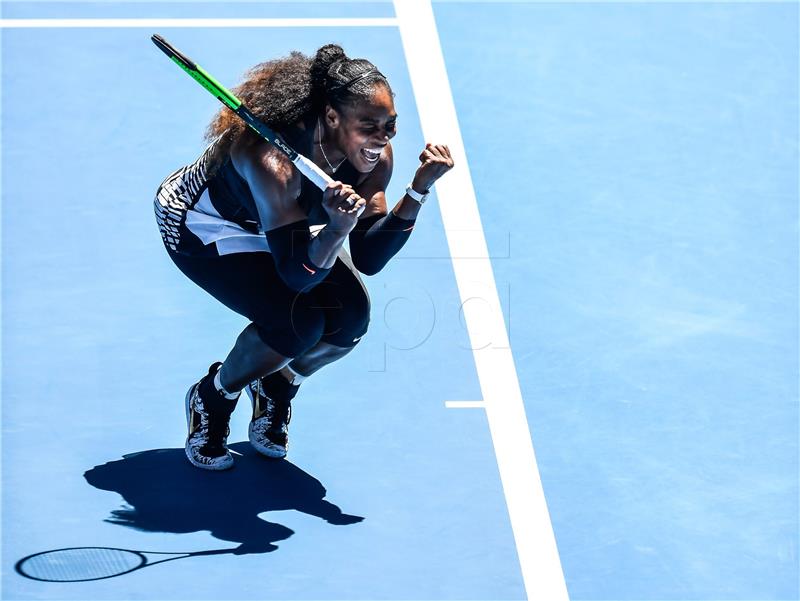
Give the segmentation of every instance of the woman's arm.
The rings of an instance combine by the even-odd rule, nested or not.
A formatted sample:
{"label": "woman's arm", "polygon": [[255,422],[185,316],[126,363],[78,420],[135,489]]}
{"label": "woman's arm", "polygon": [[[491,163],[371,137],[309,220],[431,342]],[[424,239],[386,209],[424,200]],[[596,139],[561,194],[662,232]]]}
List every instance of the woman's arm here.
{"label": "woman's arm", "polygon": [[[367,201],[367,207],[349,237],[351,256],[354,266],[364,275],[376,275],[402,247],[408,239],[419,209],[419,204],[410,199],[403,199],[396,205],[392,212],[387,211],[385,192],[393,171],[393,157],[391,144],[387,144],[379,162],[366,179],[357,186],[358,193]],[[407,217],[403,218],[395,214],[398,209]],[[403,205],[405,200],[418,206]]]}
{"label": "woman's arm", "polygon": [[[422,204],[405,194],[390,212],[386,207],[385,191],[392,174],[394,160],[390,143],[386,148],[379,163],[366,179],[357,188],[358,192],[367,202],[367,208],[349,237],[351,253],[354,266],[365,275],[373,275],[379,272],[403,246],[409,238]],[[453,166],[448,149],[443,146],[436,147],[428,144],[420,156],[421,163],[412,182],[412,188],[421,193],[426,193],[434,181]]]}
{"label": "woman's arm", "polygon": [[[384,150],[378,164],[368,176],[355,187],[357,191],[367,202],[367,207],[359,219],[362,221],[375,215],[383,216],[388,214],[385,192],[393,172],[393,150],[390,142]],[[404,195],[402,199],[394,206],[393,211],[398,217],[409,220],[415,220],[421,205]]]}
{"label": "woman's arm", "polygon": [[[299,292],[306,292],[324,280],[332,267],[349,230],[340,223],[338,227],[326,228],[312,239],[307,218],[297,202],[301,188],[301,176],[293,167],[289,160],[269,144],[263,143],[246,150],[231,149],[231,157],[237,170],[248,183],[279,275],[288,287]],[[348,185],[337,182],[324,192],[328,202],[339,203],[342,207],[349,208],[345,203],[353,191]]]}

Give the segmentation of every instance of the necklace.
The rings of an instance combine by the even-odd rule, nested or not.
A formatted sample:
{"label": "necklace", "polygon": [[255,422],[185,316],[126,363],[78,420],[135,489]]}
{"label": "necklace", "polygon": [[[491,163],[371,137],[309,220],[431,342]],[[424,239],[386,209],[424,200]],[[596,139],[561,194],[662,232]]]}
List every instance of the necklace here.
{"label": "necklace", "polygon": [[318,143],[321,151],[326,162],[333,173],[335,173],[337,170],[343,163],[347,159],[344,157],[340,163],[335,167],[332,166],[326,155],[323,147],[321,142],[322,138],[323,130],[318,116],[318,126],[320,134]]}

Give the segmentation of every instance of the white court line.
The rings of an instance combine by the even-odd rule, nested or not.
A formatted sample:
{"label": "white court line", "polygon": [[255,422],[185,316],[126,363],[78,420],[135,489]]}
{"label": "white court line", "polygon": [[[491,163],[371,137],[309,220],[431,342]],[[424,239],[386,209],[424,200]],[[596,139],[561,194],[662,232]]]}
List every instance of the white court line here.
{"label": "white court line", "polygon": [[[455,108],[430,0],[393,0],[425,141],[448,144],[457,166],[435,184],[437,196],[472,346],[474,358],[515,540],[525,587],[529,600],[560,601],[569,599],[531,440],[522,397],[507,334]],[[469,237],[469,245],[451,231],[468,230],[481,234]],[[466,303],[471,298],[480,298],[486,303]],[[491,345],[482,339],[487,331],[491,337]],[[472,257],[468,262],[460,257]]]}
{"label": "white court line", "polygon": [[[2,191],[3,187],[2,154],[3,143],[2,116],[2,105],[0,105],[0,249],[4,248],[2,236]],[[2,390],[4,390],[4,371],[0,368],[0,424],[4,424],[2,407],[5,401],[2,397]],[[2,86],[3,42],[2,29],[0,29],[0,86]],[[4,315],[2,298],[6,295],[2,282],[5,278],[0,277],[0,316]],[[4,463],[2,453],[2,444],[0,444],[0,482],[5,482],[4,475],[2,467]],[[4,365],[2,349],[4,345],[0,343],[0,366]],[[3,320],[0,318],[0,340],[3,340]],[[4,540],[3,535],[3,528],[2,524],[4,520],[0,519],[0,540]],[[2,545],[0,545],[0,564],[5,565],[2,549]],[[5,598],[2,582],[0,579],[0,599]]]}
{"label": "white court line", "polygon": [[466,409],[471,409],[476,408],[481,409],[485,409],[485,405],[484,401],[445,401],[445,408]]}
{"label": "white court line", "polygon": [[166,27],[181,28],[199,27],[214,28],[263,28],[286,27],[374,27],[397,26],[397,20],[393,18],[228,18],[197,18],[193,19],[173,18],[134,18],[94,19],[0,19],[0,28],[153,28]]}

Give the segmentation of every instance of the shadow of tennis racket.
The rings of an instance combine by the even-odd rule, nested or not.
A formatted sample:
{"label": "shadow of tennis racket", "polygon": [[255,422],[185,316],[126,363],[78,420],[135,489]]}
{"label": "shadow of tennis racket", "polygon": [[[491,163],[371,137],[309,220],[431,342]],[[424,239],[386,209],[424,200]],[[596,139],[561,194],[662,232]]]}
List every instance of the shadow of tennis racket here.
{"label": "shadow of tennis racket", "polygon": [[[15,565],[15,571],[22,576],[34,580],[48,582],[83,582],[111,578],[136,571],[143,568],[179,559],[191,557],[235,553],[237,548],[180,553],[153,552],[101,547],[76,547],[40,552],[21,559]],[[158,556],[154,560],[148,556]]]}
{"label": "shadow of tennis racket", "polygon": [[[229,447],[238,454],[235,470],[210,474],[194,468],[186,461],[183,449],[156,449],[128,454],[121,459],[96,466],[84,474],[86,481],[97,489],[117,492],[128,504],[123,508],[113,510],[108,522],[147,532],[167,532],[179,534],[206,531],[217,539],[238,543],[238,547],[185,553],[153,552],[104,547],[72,547],[35,553],[21,559],[15,563],[15,572],[28,579],[47,582],[79,582],[105,579],[127,574],[146,567],[188,557],[208,555],[266,553],[279,549],[274,543],[292,536],[294,532],[285,526],[270,522],[263,517],[266,512],[292,510],[321,518],[331,525],[344,526],[361,522],[365,518],[345,513],[325,498],[327,491],[317,479],[286,460],[267,461],[252,449],[248,443],[235,443]],[[220,511],[233,506],[233,511]]]}

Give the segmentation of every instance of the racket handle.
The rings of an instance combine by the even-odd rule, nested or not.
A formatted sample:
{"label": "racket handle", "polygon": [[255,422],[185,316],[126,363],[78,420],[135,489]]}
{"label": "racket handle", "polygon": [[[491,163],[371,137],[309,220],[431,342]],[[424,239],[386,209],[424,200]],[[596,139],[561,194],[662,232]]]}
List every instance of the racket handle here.
{"label": "racket handle", "polygon": [[299,154],[293,160],[294,164],[302,174],[306,177],[320,189],[324,191],[331,182],[335,181],[317,165],[307,158]]}
{"label": "racket handle", "polygon": [[[309,159],[302,155],[298,154],[293,162],[300,172],[319,188],[324,191],[327,188],[328,184],[333,182],[334,180],[318,166]],[[358,210],[357,215],[359,218],[366,208],[366,204]]]}

